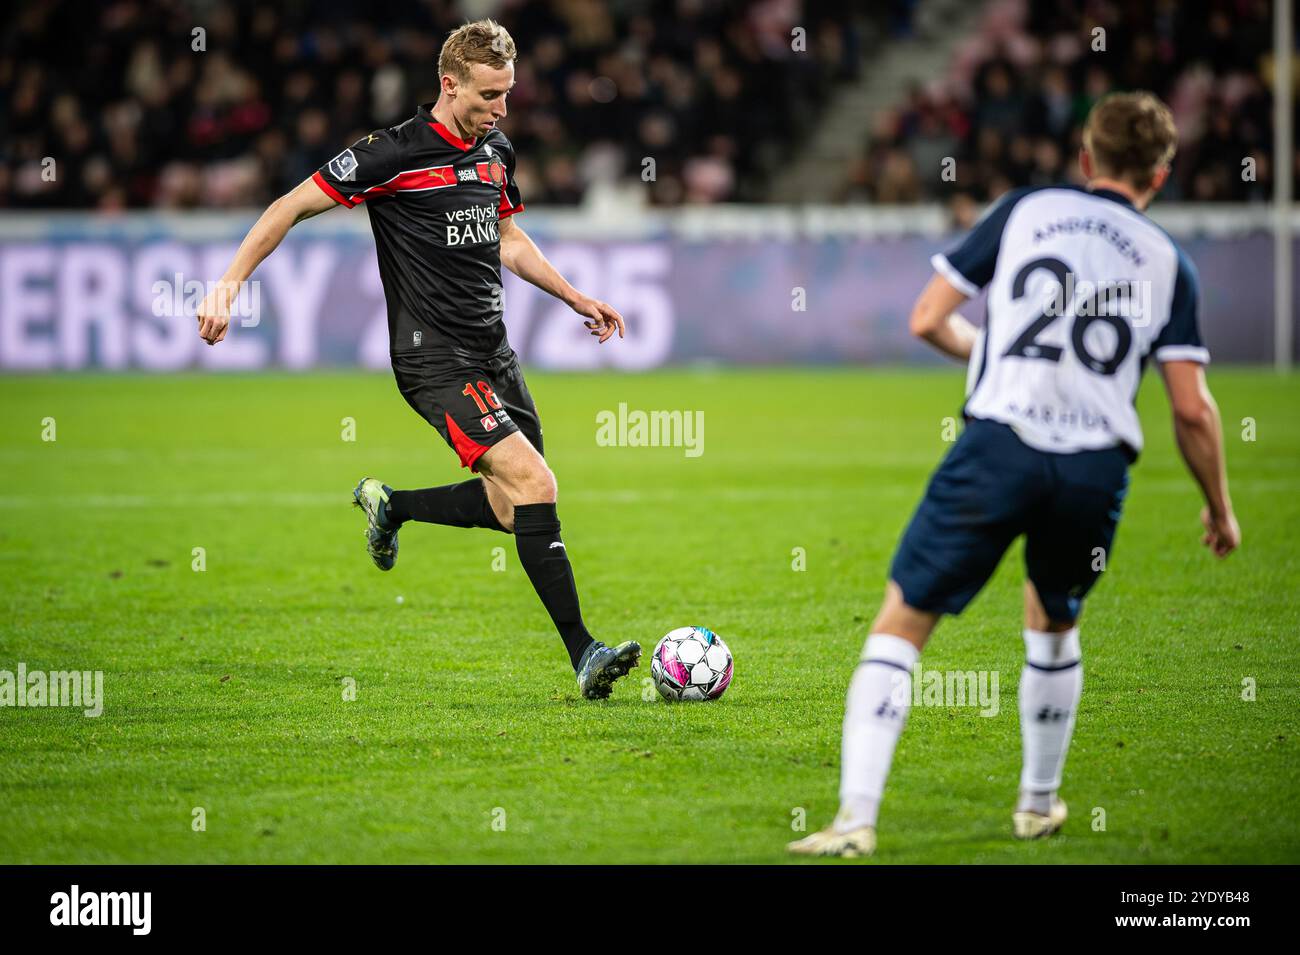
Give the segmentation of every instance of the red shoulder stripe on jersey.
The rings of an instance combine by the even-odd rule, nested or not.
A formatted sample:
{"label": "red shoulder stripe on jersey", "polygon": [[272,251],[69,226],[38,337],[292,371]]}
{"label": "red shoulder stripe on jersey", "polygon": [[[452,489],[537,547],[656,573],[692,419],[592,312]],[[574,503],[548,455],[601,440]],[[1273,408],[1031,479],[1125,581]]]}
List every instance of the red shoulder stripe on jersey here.
{"label": "red shoulder stripe on jersey", "polygon": [[393,182],[384,185],[391,186],[393,191],[450,187],[459,184],[453,165],[445,165],[400,174]]}
{"label": "red shoulder stripe on jersey", "polygon": [[419,191],[452,187],[458,184],[453,165],[442,166],[404,172],[388,181],[369,188],[353,197],[358,203],[366,198],[382,196],[390,196],[404,190]]}
{"label": "red shoulder stripe on jersey", "polygon": [[452,145],[463,151],[468,151],[473,148],[477,140],[473,139],[466,141],[459,138],[439,122],[433,121],[428,124],[433,130],[447,142]]}
{"label": "red shoulder stripe on jersey", "polygon": [[445,413],[445,421],[455,449],[461,461],[463,467],[467,467],[472,471],[476,471],[476,462],[489,448],[474,441],[459,427],[451,417],[449,413]]}
{"label": "red shoulder stripe on jersey", "polygon": [[517,206],[512,206],[507,196],[505,187],[503,185],[500,191],[500,199],[498,209],[498,219],[511,216],[520,212],[525,208],[522,202]]}
{"label": "red shoulder stripe on jersey", "polygon": [[313,173],[312,179],[325,194],[336,202],[350,208],[354,207],[356,203],[351,201],[340,193],[323,177],[319,171]]}

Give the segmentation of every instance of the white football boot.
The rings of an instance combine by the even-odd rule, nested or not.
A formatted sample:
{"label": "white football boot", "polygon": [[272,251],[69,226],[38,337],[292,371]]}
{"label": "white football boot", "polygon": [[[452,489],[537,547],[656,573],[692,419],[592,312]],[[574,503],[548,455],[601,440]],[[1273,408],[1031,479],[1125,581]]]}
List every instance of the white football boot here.
{"label": "white football boot", "polygon": [[1050,812],[1046,815],[1028,811],[1017,811],[1013,813],[1013,832],[1016,839],[1035,839],[1049,836],[1059,831],[1067,819],[1068,814],[1066,804],[1054,794],[1051,798]]}
{"label": "white football boot", "polygon": [[792,854],[819,856],[834,856],[846,858],[854,858],[870,856],[874,853],[876,846],[876,830],[874,826],[866,825],[841,831],[836,828],[840,820],[838,816],[836,822],[829,827],[796,841],[788,843],[787,848]]}

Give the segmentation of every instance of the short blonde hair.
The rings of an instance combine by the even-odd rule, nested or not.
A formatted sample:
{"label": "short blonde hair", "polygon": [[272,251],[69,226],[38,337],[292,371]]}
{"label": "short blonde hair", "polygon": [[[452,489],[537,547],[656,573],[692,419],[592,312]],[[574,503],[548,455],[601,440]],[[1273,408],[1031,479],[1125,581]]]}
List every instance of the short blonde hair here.
{"label": "short blonde hair", "polygon": [[1177,145],[1177,132],[1171,110],[1151,92],[1140,92],[1106,94],[1093,108],[1088,117],[1083,133],[1083,143],[1097,164],[1099,172],[1125,179],[1140,187],[1146,187],[1158,169],[1172,161]]}
{"label": "short blonde hair", "polygon": [[449,34],[440,51],[438,62],[439,76],[451,74],[461,81],[469,80],[471,65],[478,62],[499,70],[517,58],[516,46],[508,31],[492,19],[484,19],[464,24]]}

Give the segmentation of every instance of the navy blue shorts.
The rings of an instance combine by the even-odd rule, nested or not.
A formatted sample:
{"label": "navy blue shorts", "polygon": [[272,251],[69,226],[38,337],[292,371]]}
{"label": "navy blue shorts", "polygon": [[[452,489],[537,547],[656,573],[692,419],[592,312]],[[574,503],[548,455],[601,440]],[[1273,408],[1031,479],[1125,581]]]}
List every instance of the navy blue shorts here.
{"label": "navy blue shorts", "polygon": [[1128,482],[1129,454],[1122,448],[1064,454],[1038,451],[1023,443],[1008,425],[973,418],[931,479],[925,495],[902,538],[889,573],[909,606],[923,611],[958,615],[982,588],[1015,538],[1026,535],[1025,561],[1028,578],[1034,583],[1048,616],[1056,622],[1072,622],[1081,612],[1082,602],[1108,561]]}

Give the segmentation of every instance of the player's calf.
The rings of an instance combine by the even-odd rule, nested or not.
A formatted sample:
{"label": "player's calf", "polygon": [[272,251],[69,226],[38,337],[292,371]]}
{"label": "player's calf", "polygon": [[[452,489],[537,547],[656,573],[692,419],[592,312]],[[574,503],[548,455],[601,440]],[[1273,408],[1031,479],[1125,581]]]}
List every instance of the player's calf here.
{"label": "player's calf", "polygon": [[507,532],[511,529],[501,521],[493,505],[483,480],[476,478],[471,480],[443,486],[416,490],[390,491],[384,514],[391,525],[399,527],[408,520],[447,526],[470,528],[478,527]]}
{"label": "player's calf", "polygon": [[585,696],[592,698],[607,696],[612,682],[636,664],[628,659],[632,647],[638,656],[641,648],[634,644],[622,644],[611,658],[602,653],[583,681],[584,666],[593,660],[587,654],[610,649],[594,642],[583,621],[574,576],[561,531],[556,506],[556,479],[544,460],[523,435],[516,432],[485,452],[478,468],[513,504],[513,528],[519,560],[562,638]]}
{"label": "player's calf", "polygon": [[[850,856],[871,855],[875,847],[877,815],[896,745],[906,722],[912,699],[912,672],[919,655],[918,641],[922,643],[938,618],[933,619],[910,639],[877,630],[869,636],[848,691],[843,732],[840,796],[840,809],[832,826],[787,846],[795,854]],[[883,620],[908,621],[897,612],[907,609],[896,584],[891,583],[877,626]]]}
{"label": "player's calf", "polygon": [[[1012,820],[1016,838],[1036,838],[1057,832],[1066,819],[1065,804],[1057,797],[1082,689],[1081,651],[1078,630],[1076,626],[1062,633],[1025,628],[1026,661],[1022,671],[1019,690],[1019,706],[1022,733],[1023,763],[1019,796]],[[1026,599],[1027,612],[1032,602]]]}
{"label": "player's calf", "polygon": [[514,506],[507,495],[488,478],[484,475],[480,480],[488,507],[501,529],[508,533],[513,533],[514,527]]}

